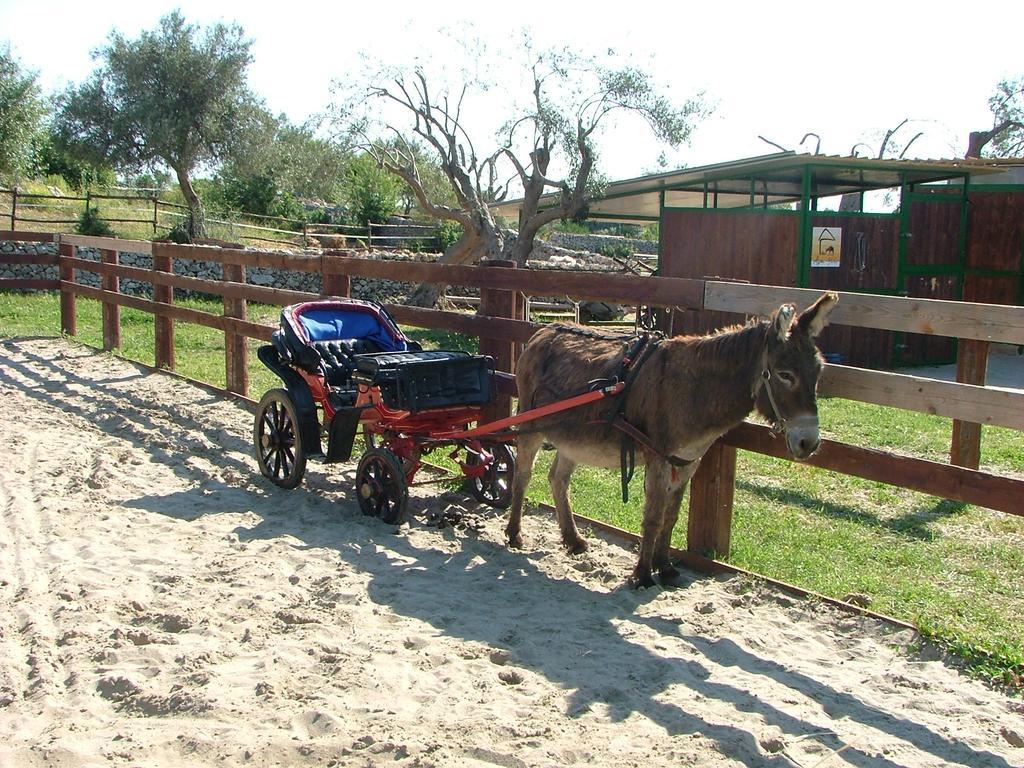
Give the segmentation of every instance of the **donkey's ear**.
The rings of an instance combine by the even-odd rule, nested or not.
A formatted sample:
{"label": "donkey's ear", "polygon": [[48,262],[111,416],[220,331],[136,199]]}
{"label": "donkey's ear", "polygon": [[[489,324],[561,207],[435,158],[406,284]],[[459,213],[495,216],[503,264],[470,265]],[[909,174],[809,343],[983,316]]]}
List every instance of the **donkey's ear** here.
{"label": "donkey's ear", "polygon": [[812,337],[817,337],[827,324],[828,317],[838,302],[839,298],[835,292],[830,291],[825,293],[811,306],[802,313],[797,321],[798,327]]}
{"label": "donkey's ear", "polygon": [[795,314],[795,308],[793,304],[782,304],[774,315],[773,324],[773,328],[779,340],[784,341],[788,336]]}

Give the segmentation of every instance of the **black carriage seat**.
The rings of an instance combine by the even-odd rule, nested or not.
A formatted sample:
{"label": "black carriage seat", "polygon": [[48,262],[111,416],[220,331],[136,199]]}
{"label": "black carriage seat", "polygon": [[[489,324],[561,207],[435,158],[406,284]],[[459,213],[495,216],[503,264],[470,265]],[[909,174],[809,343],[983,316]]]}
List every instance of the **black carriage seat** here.
{"label": "black carriage seat", "polygon": [[493,358],[460,351],[430,350],[358,355],[355,359],[354,382],[379,386],[386,405],[391,408],[416,412],[426,409],[470,405],[481,405],[491,402],[494,368]]}
{"label": "black carriage seat", "polygon": [[379,345],[372,341],[365,339],[339,339],[339,340],[312,341],[311,345],[318,355],[328,385],[333,388],[345,388],[351,385],[352,375],[355,369],[354,355],[382,352]]}

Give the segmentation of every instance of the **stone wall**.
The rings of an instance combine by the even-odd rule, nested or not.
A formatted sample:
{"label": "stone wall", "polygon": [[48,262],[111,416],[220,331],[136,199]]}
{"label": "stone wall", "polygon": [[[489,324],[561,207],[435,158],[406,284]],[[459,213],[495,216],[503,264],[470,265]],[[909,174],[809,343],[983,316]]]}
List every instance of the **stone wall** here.
{"label": "stone wall", "polygon": [[[569,250],[546,243],[539,243],[528,266],[535,269],[557,269],[618,272],[620,267],[612,260],[596,254]],[[255,285],[318,293],[322,290],[320,274],[265,268],[248,268],[247,281]],[[352,297],[384,302],[400,303],[414,288],[413,283],[356,277],[352,281]],[[57,266],[0,264],[0,277],[14,277],[57,280]],[[174,273],[204,279],[218,280],[222,278],[221,264],[175,259]],[[0,241],[0,253],[53,254],[57,253],[56,244]],[[435,261],[438,255],[395,251],[370,251],[364,257],[397,261]],[[146,282],[122,278],[120,284],[123,293],[151,298],[153,286]],[[143,269],[152,269],[152,257],[146,254],[121,252],[120,264]],[[100,275],[79,269],[76,279],[83,284],[100,288]],[[82,259],[99,260],[99,251],[79,247],[77,255]],[[455,286],[453,292],[459,295],[478,295],[478,290]],[[188,297],[192,292],[176,289],[175,296]]]}
{"label": "stone wall", "polygon": [[568,250],[598,253],[602,250],[619,249],[629,249],[633,254],[652,255],[658,255],[658,242],[654,241],[620,237],[619,236],[588,234],[577,234],[554,232],[547,236],[548,243]]}

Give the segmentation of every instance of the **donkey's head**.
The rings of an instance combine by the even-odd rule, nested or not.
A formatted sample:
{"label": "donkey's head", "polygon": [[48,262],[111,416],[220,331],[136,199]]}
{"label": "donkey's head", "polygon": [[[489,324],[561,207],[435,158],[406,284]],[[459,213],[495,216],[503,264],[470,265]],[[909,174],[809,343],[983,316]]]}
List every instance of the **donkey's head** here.
{"label": "donkey's head", "polygon": [[811,306],[797,317],[793,304],[782,305],[773,315],[769,323],[765,349],[758,378],[754,386],[755,404],[759,413],[773,423],[773,430],[785,434],[788,451],[797,459],[806,459],[818,448],[820,440],[816,396],[816,388],[823,366],[822,358],[815,345],[814,339],[826,325],[828,316],[839,300],[834,292],[826,292]]}

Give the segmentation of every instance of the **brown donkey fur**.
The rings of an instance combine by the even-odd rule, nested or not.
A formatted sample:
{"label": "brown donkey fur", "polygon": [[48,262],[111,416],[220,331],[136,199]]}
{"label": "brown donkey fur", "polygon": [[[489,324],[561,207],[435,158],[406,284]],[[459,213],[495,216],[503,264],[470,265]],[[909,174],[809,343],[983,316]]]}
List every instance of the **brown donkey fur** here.
{"label": "brown donkey fur", "polygon": [[[649,437],[649,447],[636,444],[637,464],[645,464],[645,501],[639,559],[631,579],[636,586],[652,586],[654,570],[666,584],[679,575],[669,560],[669,547],[684,491],[702,456],[715,441],[755,410],[785,433],[788,449],[795,458],[806,458],[819,446],[816,388],[823,364],[813,340],[824,326],[839,297],[827,292],[796,319],[793,305],[782,305],[769,319],[706,336],[673,337],[659,342],[631,374],[622,412],[624,419]],[[511,513],[506,531],[510,546],[522,547],[521,526],[525,490],[529,483],[536,454],[546,441],[558,449],[549,476],[563,543],[574,555],[587,549],[572,518],[568,481],[579,463],[615,468],[620,466],[622,432],[607,422],[620,403],[609,399],[526,423],[517,439],[518,465],[514,479]],[[536,407],[588,390],[595,381],[615,378],[632,339],[601,334],[578,326],[555,324],[537,332],[523,350],[516,371],[521,410]]]}

